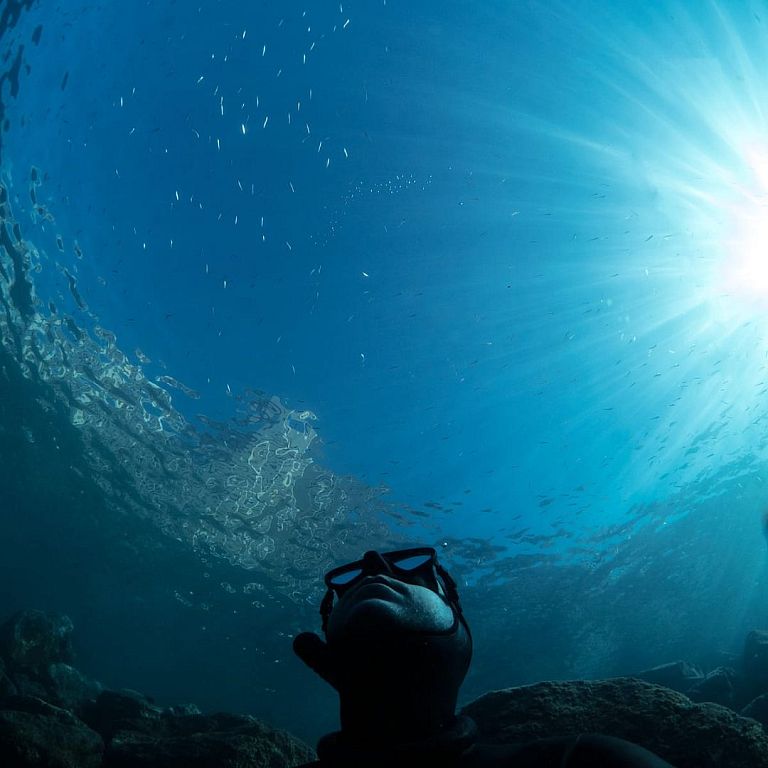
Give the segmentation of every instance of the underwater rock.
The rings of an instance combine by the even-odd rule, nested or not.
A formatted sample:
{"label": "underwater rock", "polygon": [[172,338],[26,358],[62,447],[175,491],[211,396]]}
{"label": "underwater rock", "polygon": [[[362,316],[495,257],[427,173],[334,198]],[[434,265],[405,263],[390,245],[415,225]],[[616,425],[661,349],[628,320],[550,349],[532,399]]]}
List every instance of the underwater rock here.
{"label": "underwater rock", "polygon": [[94,709],[83,714],[87,719],[97,713],[100,719],[90,719],[90,724],[104,737],[108,744],[104,760],[104,767],[171,768],[186,766],[193,768],[206,768],[215,766],[225,768],[241,768],[245,766],[268,765],[277,768],[292,766],[313,759],[314,753],[307,745],[286,733],[272,728],[249,716],[224,713],[203,715],[192,705],[161,710],[153,705],[144,697],[131,691],[104,691],[95,703]]}
{"label": "underwater rock", "polygon": [[103,690],[94,701],[83,703],[80,715],[82,719],[88,726],[101,735],[108,744],[115,734],[122,731],[151,734],[164,733],[165,729],[162,718],[163,710],[153,705],[147,697],[129,689],[119,691]]}
{"label": "underwater rock", "polygon": [[314,759],[314,752],[306,745],[286,732],[272,728],[251,717],[222,714],[215,714],[210,716],[195,715],[179,718],[182,722],[166,723],[167,727],[177,732],[175,736],[154,737],[144,734],[121,732],[115,735],[105,752],[103,768],[243,768],[247,766],[269,766],[273,768],[288,768]]}
{"label": "underwater rock", "polygon": [[488,693],[466,706],[461,712],[476,720],[483,741],[502,744],[528,741],[553,736],[565,736],[591,732],[623,738],[641,745],[681,768],[768,768],[768,735],[758,723],[717,704],[695,703],[680,693],[633,678],[617,678],[599,681],[546,682]]}
{"label": "underwater rock", "polygon": [[48,670],[48,675],[51,703],[79,714],[87,702],[96,700],[103,689],[100,683],[87,678],[75,668],[65,663],[51,664]]}
{"label": "underwater rock", "polygon": [[41,700],[23,696],[11,696],[0,700],[0,765],[21,768],[45,766],[49,768],[96,768],[101,765],[104,745],[100,737],[68,711],[53,706]]}
{"label": "underwater rock", "polygon": [[759,722],[763,727],[768,728],[768,694],[763,694],[753,700],[741,710],[740,714],[744,717],[749,717]]}
{"label": "underwater rock", "polygon": [[49,689],[39,680],[23,672],[15,672],[11,678],[17,690],[18,695],[38,698],[47,701],[52,698]]}
{"label": "underwater rock", "polygon": [[733,708],[735,703],[736,689],[739,683],[739,675],[734,669],[727,667],[719,667],[709,673],[705,677],[690,688],[686,694],[693,702],[710,702]]}
{"label": "underwater rock", "polygon": [[162,714],[166,732],[170,736],[178,737],[211,732],[223,732],[249,726],[256,722],[251,716],[226,713],[218,713],[207,715],[203,715],[199,713],[187,715],[176,715],[171,709]]}
{"label": "underwater rock", "polygon": [[7,675],[5,672],[4,660],[0,659],[0,698],[16,694],[18,692],[16,687],[12,680]]}
{"label": "underwater rock", "polygon": [[704,675],[698,667],[682,660],[660,665],[632,675],[630,676],[683,693],[690,689],[692,685],[704,679]]}
{"label": "underwater rock", "polygon": [[199,708],[193,704],[187,704],[183,705],[173,705],[167,708],[164,713],[164,716],[175,716],[198,715],[202,714]]}
{"label": "underwater rock", "polygon": [[16,613],[0,627],[0,652],[12,677],[16,671],[22,671],[36,675],[45,675],[50,665],[60,662],[70,663],[73,657],[71,639],[73,625],[69,617],[52,615],[36,610],[27,610]]}
{"label": "underwater rock", "polygon": [[57,706],[76,711],[83,701],[97,696],[101,688],[99,684],[89,680],[67,663],[73,658],[71,642],[73,626],[69,618],[31,610],[17,613],[0,627],[0,658],[5,658],[4,671],[0,670],[0,695],[17,694],[39,698]]}
{"label": "underwater rock", "polygon": [[223,713],[204,715],[192,704],[162,709],[141,693],[130,690],[106,690],[70,665],[72,624],[68,618],[51,616],[38,611],[23,611],[0,626],[0,766],[63,768],[130,767],[143,768],[214,768],[244,768],[248,766],[288,767],[315,759],[312,749],[291,735],[248,716]]}

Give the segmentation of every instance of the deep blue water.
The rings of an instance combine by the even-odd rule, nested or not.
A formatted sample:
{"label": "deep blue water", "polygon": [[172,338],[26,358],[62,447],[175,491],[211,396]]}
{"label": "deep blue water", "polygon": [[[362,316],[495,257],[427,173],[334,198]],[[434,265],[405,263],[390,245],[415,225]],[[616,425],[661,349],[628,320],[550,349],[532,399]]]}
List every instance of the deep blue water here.
{"label": "deep blue water", "polygon": [[323,570],[371,548],[430,543],[459,578],[478,650],[464,694],[546,678],[617,674],[680,657],[710,665],[739,650],[745,631],[765,622],[766,337],[768,298],[764,211],[768,198],[767,3],[483,2],[239,2],[50,3],[1,1],[0,10],[21,10],[2,31],[5,118],[1,155],[9,245],[0,254],[1,403],[0,607],[38,607],[70,613],[77,627],[81,668],[109,685],[143,689],[162,701],[252,712],[311,740],[335,725],[335,700],[290,654],[291,635],[315,628]]}

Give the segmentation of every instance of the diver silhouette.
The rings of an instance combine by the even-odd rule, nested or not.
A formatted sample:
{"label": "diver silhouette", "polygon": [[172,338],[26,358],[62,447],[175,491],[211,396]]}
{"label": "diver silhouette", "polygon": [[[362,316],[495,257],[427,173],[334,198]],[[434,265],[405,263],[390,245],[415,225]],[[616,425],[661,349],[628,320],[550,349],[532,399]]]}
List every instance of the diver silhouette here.
{"label": "diver silhouette", "polygon": [[389,766],[454,766],[458,768],[588,768],[672,768],[669,763],[633,743],[597,734],[548,739],[519,745],[485,745],[477,743],[477,727],[469,717],[455,715],[458,692],[469,667],[472,654],[472,635],[462,612],[456,584],[437,559],[435,549],[425,547],[384,553],[368,550],[361,560],[330,570],[325,577],[327,592],[320,608],[325,642],[316,633],[299,633],[292,644],[296,655],[339,692],[341,730],[322,737],[317,746],[318,760],[300,768],[373,768]]}

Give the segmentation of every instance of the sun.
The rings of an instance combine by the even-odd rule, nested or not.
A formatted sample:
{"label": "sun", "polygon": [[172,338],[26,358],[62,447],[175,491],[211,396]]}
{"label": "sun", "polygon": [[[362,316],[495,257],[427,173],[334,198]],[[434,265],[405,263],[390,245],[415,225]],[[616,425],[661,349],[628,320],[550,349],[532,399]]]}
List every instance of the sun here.
{"label": "sun", "polygon": [[723,239],[718,287],[724,295],[745,305],[745,309],[768,313],[768,149],[763,150],[750,147],[743,152],[746,179],[736,190],[735,200],[727,206],[726,229]]}

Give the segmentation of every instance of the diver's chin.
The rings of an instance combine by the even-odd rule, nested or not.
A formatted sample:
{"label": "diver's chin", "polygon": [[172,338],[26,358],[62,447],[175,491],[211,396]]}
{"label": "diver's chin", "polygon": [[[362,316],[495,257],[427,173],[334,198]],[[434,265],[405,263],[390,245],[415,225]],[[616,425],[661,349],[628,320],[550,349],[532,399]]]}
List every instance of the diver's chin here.
{"label": "diver's chin", "polygon": [[390,594],[382,597],[366,596],[360,595],[362,599],[346,606],[343,618],[331,616],[328,631],[329,640],[349,638],[372,637],[379,638],[390,633],[394,634],[402,631],[401,615],[401,608],[391,598],[394,594],[390,589]]}

